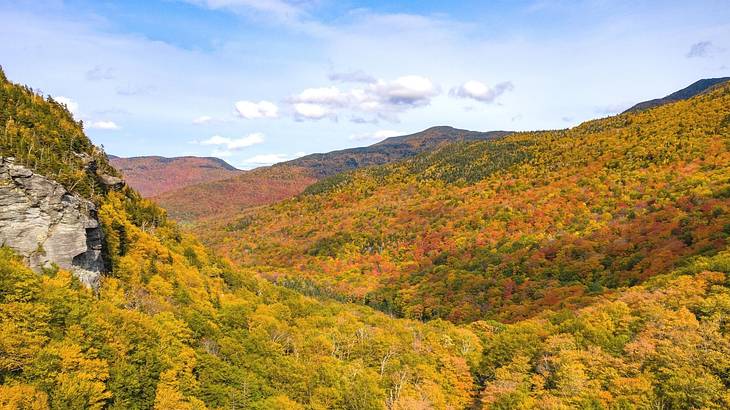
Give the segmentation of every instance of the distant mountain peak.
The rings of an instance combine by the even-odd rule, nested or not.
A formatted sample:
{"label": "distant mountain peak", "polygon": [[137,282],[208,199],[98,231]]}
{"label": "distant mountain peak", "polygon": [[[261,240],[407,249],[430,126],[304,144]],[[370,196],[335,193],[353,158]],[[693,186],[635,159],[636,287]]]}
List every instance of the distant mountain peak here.
{"label": "distant mountain peak", "polygon": [[682,89],[668,95],[664,97],[650,100],[639,103],[628,109],[623,113],[641,111],[662,105],[678,101],[689,99],[695,96],[706,92],[719,84],[730,81],[730,77],[721,77],[719,78],[709,78],[701,79]]}
{"label": "distant mountain peak", "polygon": [[443,144],[461,141],[485,140],[499,138],[510,133],[505,131],[483,132],[463,130],[448,126],[436,126],[413,134],[391,137],[370,146],[346,149],[324,153],[315,153],[289,161],[240,173],[228,179],[200,183],[171,191],[156,197],[157,201],[170,211],[172,215],[179,219],[196,218],[202,215],[210,216],[212,210],[220,214],[269,203],[296,195],[312,183],[339,173],[359,168],[396,162],[436,148]]}
{"label": "distant mountain peak", "polygon": [[506,131],[496,131],[484,132],[464,130],[448,126],[435,126],[419,132],[400,136],[390,137],[366,147],[359,147],[324,153],[312,154],[289,161],[284,164],[302,167],[311,169],[315,177],[319,179],[357,168],[388,163],[414,156],[428,150],[433,149],[442,144],[461,141],[494,139],[502,137],[512,132]]}
{"label": "distant mountain peak", "polygon": [[109,156],[110,162],[124,174],[126,181],[143,195],[147,197],[156,196],[166,192],[186,187],[191,185],[229,178],[244,172],[236,168],[219,158],[213,157],[203,157],[189,156],[177,157],[145,156],[126,158]]}
{"label": "distant mountain peak", "polygon": [[445,125],[441,125],[439,126],[433,126],[428,128],[421,132],[445,131],[452,130],[458,130],[458,129],[452,126]]}

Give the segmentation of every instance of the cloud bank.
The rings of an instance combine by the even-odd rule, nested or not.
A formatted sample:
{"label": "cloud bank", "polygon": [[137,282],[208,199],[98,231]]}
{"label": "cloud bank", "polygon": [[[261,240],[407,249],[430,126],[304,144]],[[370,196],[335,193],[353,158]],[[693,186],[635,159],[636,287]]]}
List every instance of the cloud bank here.
{"label": "cloud bank", "polygon": [[94,121],[96,122],[91,122],[88,126],[88,127],[93,129],[110,130],[117,130],[121,128],[114,122],[112,121]]}
{"label": "cloud bank", "polygon": [[266,166],[281,162],[288,161],[305,155],[305,152],[299,152],[292,154],[283,154],[279,153],[267,154],[261,154],[250,157],[242,160],[241,163],[243,168],[251,168],[261,166]]}
{"label": "cloud bank", "polygon": [[[312,88],[308,88],[289,98],[294,110],[295,116],[298,120],[318,120],[324,118],[337,120],[340,115],[346,112],[357,114],[356,118],[362,118],[363,114],[376,120],[381,119],[396,122],[398,114],[413,108],[429,105],[432,98],[440,94],[440,88],[429,78],[417,75],[402,76],[390,81],[380,79],[376,80],[358,72],[354,77],[351,73],[346,75],[335,75],[336,80],[352,82],[368,82],[363,86],[343,90],[335,86]],[[357,122],[369,122],[364,119]]]}
{"label": "cloud bank", "polygon": [[258,144],[263,143],[264,141],[264,135],[260,133],[253,133],[244,137],[238,138],[232,138],[215,135],[205,140],[199,142],[200,145],[205,145],[214,146],[218,148],[222,148],[228,151],[235,151]]}
{"label": "cloud bank", "polygon": [[270,118],[274,118],[278,117],[278,108],[274,103],[264,100],[257,102],[247,101],[243,100],[235,103],[235,108],[239,116],[246,119]]}
{"label": "cloud bank", "polygon": [[459,98],[466,98],[485,103],[492,103],[500,96],[505,93],[514,89],[514,85],[510,82],[502,82],[491,88],[482,82],[474,80],[470,80],[450,90],[449,95]]}

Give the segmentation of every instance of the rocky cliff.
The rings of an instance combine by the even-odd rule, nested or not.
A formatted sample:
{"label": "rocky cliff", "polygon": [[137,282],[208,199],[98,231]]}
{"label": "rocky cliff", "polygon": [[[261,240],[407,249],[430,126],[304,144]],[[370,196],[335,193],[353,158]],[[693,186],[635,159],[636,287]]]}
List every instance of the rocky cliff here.
{"label": "rocky cliff", "polygon": [[56,264],[61,268],[69,270],[84,284],[93,288],[97,288],[100,275],[104,270],[102,252],[103,234],[96,216],[96,207],[92,202],[68,192],[61,184],[34,173],[29,169],[14,163],[13,159],[0,157],[0,244],[10,247],[25,257],[30,266],[36,270]]}

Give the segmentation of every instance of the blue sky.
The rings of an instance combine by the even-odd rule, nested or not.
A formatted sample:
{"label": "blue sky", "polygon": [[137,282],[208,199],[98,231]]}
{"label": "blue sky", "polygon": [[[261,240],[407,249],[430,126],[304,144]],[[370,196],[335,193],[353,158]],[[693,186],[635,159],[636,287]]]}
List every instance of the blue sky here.
{"label": "blue sky", "polygon": [[115,155],[216,155],[241,168],[251,168],[309,153],[367,145],[385,137],[415,132],[437,124],[477,130],[520,130],[565,128],[589,119],[614,114],[641,100],[663,96],[698,79],[730,75],[730,3],[726,0],[665,1],[575,0],[413,1],[409,2],[309,0],[112,0],[0,0],[0,63],[11,80],[30,85],[65,102],[84,123],[89,137]]}

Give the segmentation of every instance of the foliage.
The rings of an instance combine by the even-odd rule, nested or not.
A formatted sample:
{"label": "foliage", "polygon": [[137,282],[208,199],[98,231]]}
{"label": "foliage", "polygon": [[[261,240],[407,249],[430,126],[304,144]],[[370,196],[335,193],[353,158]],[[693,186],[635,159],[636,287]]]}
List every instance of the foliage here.
{"label": "foliage", "polygon": [[109,165],[105,154],[93,145],[83,133],[83,123],[75,121],[66,107],[49,97],[45,98],[30,88],[16,85],[9,82],[4,75],[0,75],[0,156],[14,157],[17,162],[53,179],[64,185],[69,191],[78,193],[88,198],[94,198],[104,194],[106,190],[104,186],[98,179],[96,171],[113,175],[118,173]]}
{"label": "foliage", "polygon": [[[130,189],[94,193],[106,242],[104,250],[112,268],[103,278],[97,293],[85,288],[69,272],[54,269],[35,274],[7,248],[0,248],[0,405],[4,408],[107,409],[299,408],[382,409],[387,405],[396,409],[414,401],[433,408],[463,408],[473,401],[477,389],[470,371],[479,364],[480,342],[474,333],[443,321],[427,323],[395,319],[368,307],[331,301],[320,301],[258,278],[256,271],[238,270],[209,254],[207,250],[165,217],[165,212]],[[27,90],[8,85],[8,96],[27,99],[25,118],[59,127],[42,129],[52,135],[42,164],[29,163],[38,172],[48,172],[49,176],[82,174],[85,164],[72,161],[64,164],[66,144],[72,143],[91,153],[94,148],[65,110]],[[3,152],[25,143],[48,138],[16,133]]]}
{"label": "foliage", "polygon": [[221,159],[209,157],[179,157],[169,158],[154,156],[145,156],[128,158],[110,157],[110,163],[124,175],[125,182],[145,197],[154,197],[166,192],[172,191],[192,185],[211,181],[215,181],[234,177],[244,172],[233,167]]}
{"label": "foliage", "polygon": [[246,406],[267,409],[275,403],[296,403],[307,408],[381,409],[388,398],[398,401],[421,399],[439,408],[460,408],[469,403],[475,386],[469,369],[478,363],[480,341],[474,335],[445,322],[422,323],[392,319],[377,311],[356,305],[318,301],[255,278],[252,273],[231,271],[224,263],[214,261],[196,242],[168,227],[158,227],[155,237],[144,232],[127,219],[118,194],[113,192],[100,211],[104,224],[117,222],[127,233],[126,251],[115,255],[114,272],[104,279],[98,298],[75,282],[70,274],[61,270],[55,277],[40,277],[25,267],[5,249],[0,250],[0,324],[4,330],[0,342],[0,379],[4,386],[19,386],[29,391],[37,391],[39,407],[47,397],[52,408],[226,408]]}
{"label": "foliage", "polygon": [[[711,258],[703,258],[691,264],[691,268],[700,271],[694,276],[660,276],[643,286],[634,287],[616,296],[575,312],[547,312],[534,318],[501,328],[492,327],[485,323],[474,324],[487,330],[482,363],[478,373],[484,384],[480,399],[483,408],[627,408],[650,409],[660,408],[683,409],[688,408],[721,409],[730,407],[730,334],[727,321],[730,305],[729,271],[730,252],[725,251]],[[724,273],[702,270],[708,265],[725,266]]]}
{"label": "foliage", "polygon": [[[47,409],[437,409],[590,408],[601,409],[728,408],[730,404],[730,249],[728,245],[728,87],[684,103],[588,123],[569,131],[517,134],[500,141],[453,145],[404,163],[352,173],[318,193],[244,214],[219,234],[236,244],[244,235],[243,260],[265,266],[234,268],[165,218],[165,212],[130,189],[107,192],[91,191],[106,238],[105,250],[113,270],[103,277],[98,293],[85,288],[66,270],[31,271],[7,248],[0,249],[0,408]],[[73,162],[60,166],[65,151],[49,151],[51,157],[31,167],[55,175],[81,173],[86,164]],[[433,321],[399,319],[360,304],[344,303],[348,298],[363,300],[386,311]],[[334,278],[353,292],[331,292]],[[60,116],[53,102],[34,102]],[[439,317],[471,323],[458,326]],[[273,278],[283,287],[259,278]]]}
{"label": "foliage", "polygon": [[271,206],[245,210],[235,219],[246,223],[222,227],[216,220],[206,220],[195,229],[205,242],[243,266],[258,267],[270,266],[315,283],[317,287],[404,317],[424,320],[441,317],[460,324],[487,318],[510,322],[531,317],[548,308],[556,309],[585,307],[598,295],[640,282],[683,265],[693,256],[713,254],[728,244],[730,225],[730,84],[691,99],[645,111],[591,121],[569,130],[515,133],[498,140],[455,143],[401,162],[344,173],[310,186],[305,195]]}
{"label": "foliage", "polygon": [[387,138],[370,146],[353,148],[325,153],[311,154],[283,163],[284,166],[291,166],[305,168],[318,179],[334,176],[354,169],[391,163],[415,156],[421,153],[429,151],[445,144],[463,141],[488,140],[500,138],[510,133],[503,131],[481,132],[463,130],[445,126],[436,126],[414,134]]}
{"label": "foliage", "polygon": [[229,220],[231,216],[246,208],[270,204],[299,194],[309,185],[316,181],[309,170],[299,167],[279,165],[271,167],[263,167],[248,171],[240,171],[233,177],[191,185],[160,194],[153,199],[170,212],[171,217],[181,222],[190,222],[205,219]]}
{"label": "foliage", "polygon": [[[268,167],[262,167],[248,171],[240,171],[237,175],[224,179],[209,165],[198,169],[198,162],[209,163],[212,159],[195,159],[187,158],[167,159],[156,157],[129,159],[114,159],[112,163],[120,165],[129,184],[146,196],[154,196],[156,201],[168,210],[173,218],[182,222],[195,222],[228,219],[243,209],[270,204],[295,196],[305,190],[310,193],[334,183],[344,173],[353,169],[395,162],[455,141],[495,139],[510,133],[501,131],[489,132],[478,132],[461,130],[450,127],[433,127],[415,134],[389,138],[370,146],[342,150],[321,154],[313,154]],[[180,187],[196,180],[200,183]],[[200,182],[204,177],[211,179],[206,182]],[[315,182],[327,177],[321,184]],[[221,165],[213,164],[213,168],[217,168]]]}

